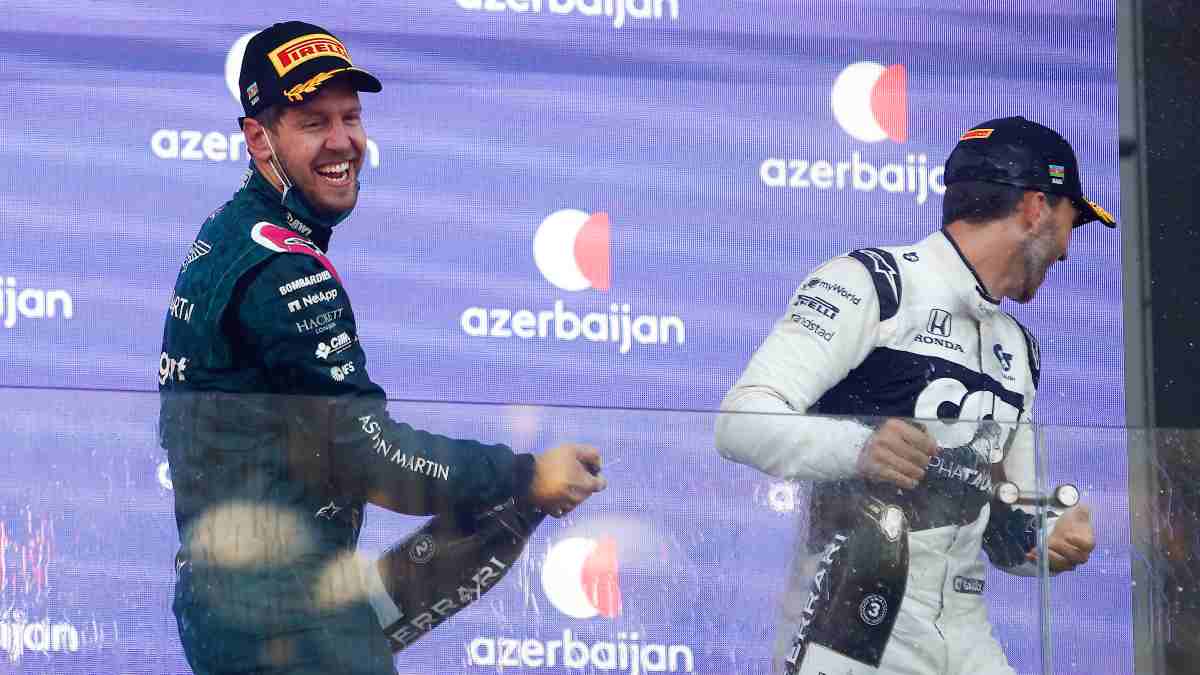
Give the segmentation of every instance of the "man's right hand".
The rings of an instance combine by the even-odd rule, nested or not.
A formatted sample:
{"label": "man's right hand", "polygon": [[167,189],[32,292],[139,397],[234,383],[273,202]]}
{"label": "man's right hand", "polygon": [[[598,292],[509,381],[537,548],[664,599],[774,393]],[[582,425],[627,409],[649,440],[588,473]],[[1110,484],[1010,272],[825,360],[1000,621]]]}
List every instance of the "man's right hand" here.
{"label": "man's right hand", "polygon": [[552,516],[561,517],[583,502],[591,495],[604,489],[608,483],[600,475],[601,461],[599,453],[595,448],[580,444],[568,443],[550,449],[536,458],[534,475],[529,492],[529,500],[536,506]]}
{"label": "man's right hand", "polygon": [[901,488],[914,489],[925,474],[925,469],[930,459],[940,450],[932,437],[917,425],[897,418],[887,420],[876,429],[862,449],[857,464],[857,469],[860,476],[869,480],[893,483]]}

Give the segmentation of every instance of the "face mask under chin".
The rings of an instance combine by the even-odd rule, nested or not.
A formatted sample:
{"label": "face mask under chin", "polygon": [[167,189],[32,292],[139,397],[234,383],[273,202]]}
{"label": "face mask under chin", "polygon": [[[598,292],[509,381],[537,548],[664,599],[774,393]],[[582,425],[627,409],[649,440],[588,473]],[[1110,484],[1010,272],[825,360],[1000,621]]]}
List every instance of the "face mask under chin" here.
{"label": "face mask under chin", "polygon": [[[284,187],[281,196],[281,204],[302,220],[319,223],[331,228],[341,223],[350,215],[353,208],[338,212],[332,212],[320,209],[304,194],[302,188],[291,180],[291,173],[284,164],[283,160],[275,150],[270,138],[270,132],[265,130],[264,136],[272,153],[272,157],[268,162],[270,169],[277,173],[276,177]],[[356,192],[361,190],[361,183],[356,176],[355,185]]]}

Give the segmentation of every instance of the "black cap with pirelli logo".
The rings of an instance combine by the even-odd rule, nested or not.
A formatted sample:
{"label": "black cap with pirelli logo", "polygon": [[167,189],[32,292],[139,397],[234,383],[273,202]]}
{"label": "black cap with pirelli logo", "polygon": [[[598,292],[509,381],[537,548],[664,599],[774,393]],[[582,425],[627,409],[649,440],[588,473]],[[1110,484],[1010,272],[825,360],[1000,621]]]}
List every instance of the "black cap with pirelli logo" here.
{"label": "black cap with pirelli logo", "polygon": [[967,181],[985,181],[1067,196],[1074,202],[1080,212],[1076,226],[1097,220],[1110,227],[1116,227],[1115,218],[1100,205],[1084,196],[1077,158],[1070,144],[1056,131],[1020,116],[989,120],[963,133],[945,165],[944,180],[945,185]]}
{"label": "black cap with pirelli logo", "polygon": [[239,81],[239,93],[245,115],[253,117],[275,104],[301,104],[315,95],[323,84],[335,78],[346,78],[358,91],[377,92],[383,90],[380,81],[368,72],[353,65],[348,49],[335,36],[319,26],[297,21],[273,24],[252,37],[247,44],[242,60]]}

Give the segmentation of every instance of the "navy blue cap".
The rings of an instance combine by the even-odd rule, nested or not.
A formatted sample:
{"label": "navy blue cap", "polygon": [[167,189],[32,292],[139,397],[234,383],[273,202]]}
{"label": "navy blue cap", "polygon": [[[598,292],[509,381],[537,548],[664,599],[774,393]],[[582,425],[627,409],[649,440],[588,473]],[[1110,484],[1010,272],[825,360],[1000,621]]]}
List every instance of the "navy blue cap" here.
{"label": "navy blue cap", "polygon": [[253,36],[247,44],[241,64],[239,92],[245,115],[251,117],[276,104],[300,104],[314,96],[323,84],[337,77],[345,77],[358,91],[379,92],[383,87],[376,77],[352,63],[349,52],[339,40],[325,29],[309,23],[290,21],[272,25]]}
{"label": "navy blue cap", "polygon": [[1116,227],[1115,218],[1106,210],[1083,195],[1078,164],[1075,153],[1068,142],[1054,130],[1019,116],[995,119],[979,124],[963,134],[946,162],[944,180],[945,185],[967,181],[991,182],[1066,196],[1072,200],[1081,213],[1075,227],[1097,220],[1109,227]]}

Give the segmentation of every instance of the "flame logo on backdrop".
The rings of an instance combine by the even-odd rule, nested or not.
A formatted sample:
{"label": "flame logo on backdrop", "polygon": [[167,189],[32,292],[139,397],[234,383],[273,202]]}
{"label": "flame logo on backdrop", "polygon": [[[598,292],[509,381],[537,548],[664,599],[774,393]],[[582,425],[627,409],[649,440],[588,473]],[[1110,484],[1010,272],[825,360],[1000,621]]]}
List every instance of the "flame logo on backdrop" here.
{"label": "flame logo on backdrop", "polygon": [[533,243],[535,264],[546,279],[560,289],[573,292],[589,289],[608,291],[611,285],[610,228],[609,214],[603,212],[590,213],[574,209],[563,209],[550,214],[541,224],[535,234]]}
{"label": "flame logo on backdrop", "polygon": [[618,581],[617,543],[613,537],[604,537],[599,540],[581,537],[563,539],[551,547],[547,554],[542,570],[542,586],[551,603],[562,613],[577,619],[589,619],[598,615],[613,619],[621,613],[621,593]]}
{"label": "flame logo on backdrop", "polygon": [[872,62],[859,62],[850,65],[839,74],[832,87],[831,104],[835,118],[843,129],[856,140],[871,143],[889,139],[900,144],[907,140],[907,79],[905,66],[901,64],[886,66]]}

